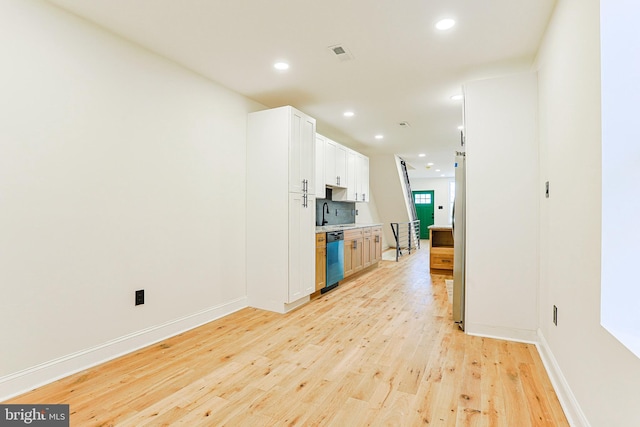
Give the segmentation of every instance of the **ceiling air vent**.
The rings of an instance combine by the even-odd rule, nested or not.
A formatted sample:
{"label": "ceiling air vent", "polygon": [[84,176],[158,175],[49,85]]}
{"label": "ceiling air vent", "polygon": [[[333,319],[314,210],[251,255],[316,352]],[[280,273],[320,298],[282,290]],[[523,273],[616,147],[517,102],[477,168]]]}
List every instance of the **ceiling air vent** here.
{"label": "ceiling air vent", "polygon": [[346,54],[346,52],[342,46],[338,46],[332,49],[335,54],[338,55]]}
{"label": "ceiling air vent", "polygon": [[341,45],[334,45],[328,47],[333,56],[337,58],[341,61],[348,61],[354,59],[353,55],[351,53],[348,49]]}

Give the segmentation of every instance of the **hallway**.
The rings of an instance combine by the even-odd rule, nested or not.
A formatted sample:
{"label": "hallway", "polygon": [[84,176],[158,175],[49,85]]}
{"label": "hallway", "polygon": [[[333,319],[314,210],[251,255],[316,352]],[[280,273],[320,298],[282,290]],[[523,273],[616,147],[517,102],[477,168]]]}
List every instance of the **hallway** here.
{"label": "hallway", "polygon": [[356,277],[294,312],[282,315],[249,308],[118,359],[51,384],[5,403],[70,403],[71,426],[158,426],[162,425],[215,426],[279,426],[283,425],[372,426],[561,426],[568,425],[534,345],[467,336],[451,323],[451,307],[448,301],[444,275],[429,275],[428,250],[424,248],[398,262],[382,261],[379,267]]}

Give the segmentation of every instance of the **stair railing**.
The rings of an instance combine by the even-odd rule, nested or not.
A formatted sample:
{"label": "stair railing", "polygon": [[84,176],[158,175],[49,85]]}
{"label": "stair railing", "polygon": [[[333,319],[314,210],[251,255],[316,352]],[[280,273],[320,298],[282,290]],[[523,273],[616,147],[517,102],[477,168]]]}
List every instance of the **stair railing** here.
{"label": "stair railing", "polygon": [[410,255],[413,249],[413,251],[420,249],[420,220],[414,220],[414,221],[402,223],[390,223],[394,235],[396,252],[396,263],[399,259],[403,254],[403,250],[406,250]]}

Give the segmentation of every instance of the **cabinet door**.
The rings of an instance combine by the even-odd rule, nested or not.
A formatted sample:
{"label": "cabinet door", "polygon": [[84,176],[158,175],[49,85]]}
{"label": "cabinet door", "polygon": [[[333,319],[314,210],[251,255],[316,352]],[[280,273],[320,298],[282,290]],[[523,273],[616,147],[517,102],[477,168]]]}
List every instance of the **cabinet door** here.
{"label": "cabinet door", "polygon": [[318,291],[326,286],[326,233],[316,233],[315,236],[316,258],[315,261],[315,290]]}
{"label": "cabinet door", "polygon": [[380,261],[382,258],[382,229],[378,227],[377,227],[373,229],[373,241],[374,257],[373,255],[374,262]]}
{"label": "cabinet door", "polygon": [[369,157],[359,154],[358,153],[357,162],[357,170],[356,177],[357,175],[358,197],[358,201],[363,202],[369,202]]}
{"label": "cabinet door", "polygon": [[347,153],[347,148],[329,139],[325,139],[325,181],[326,185],[337,187],[346,187],[347,183],[346,171]]}
{"label": "cabinet door", "polygon": [[363,269],[364,251],[364,241],[363,237],[361,237],[355,240],[354,251],[352,256],[353,260],[353,269],[355,273]]}
{"label": "cabinet door", "polygon": [[336,173],[338,180],[338,187],[347,187],[347,174],[346,169],[347,155],[347,151],[346,147],[336,143]]}
{"label": "cabinet door", "polygon": [[314,292],[315,286],[315,197],[297,193],[289,193],[289,252],[288,256],[289,260],[288,301],[290,303],[295,301]]}
{"label": "cabinet door", "polygon": [[345,273],[345,277],[363,269],[363,250],[364,242],[362,229],[346,230],[344,234]]}
{"label": "cabinet door", "polygon": [[373,264],[373,260],[372,255],[374,255],[375,251],[371,249],[373,249],[372,240],[372,236],[370,230],[368,231],[365,230],[363,241],[363,259],[362,268],[366,268]]}
{"label": "cabinet door", "polygon": [[358,201],[358,181],[356,172],[357,166],[357,153],[351,150],[347,151],[347,168],[346,172],[347,178],[346,177],[347,191],[347,201]]}
{"label": "cabinet door", "polygon": [[324,139],[325,149],[325,185],[333,186],[337,185],[336,164],[336,143],[328,139]]}
{"label": "cabinet door", "polygon": [[316,133],[315,162],[315,193],[316,198],[326,199],[325,169],[325,147],[326,143],[324,137]]}
{"label": "cabinet door", "polygon": [[316,271],[315,278],[315,289],[316,291],[320,290],[326,286],[326,247],[316,247],[316,251],[315,270]]}
{"label": "cabinet door", "polygon": [[306,192],[310,194],[315,194],[315,141],[316,137],[315,128],[315,119],[314,119],[295,109],[291,108],[289,144],[289,192]]}
{"label": "cabinet door", "polygon": [[353,248],[355,240],[353,239],[346,239],[345,237],[344,244],[344,276],[345,278],[349,276],[354,273],[353,258],[354,253]]}

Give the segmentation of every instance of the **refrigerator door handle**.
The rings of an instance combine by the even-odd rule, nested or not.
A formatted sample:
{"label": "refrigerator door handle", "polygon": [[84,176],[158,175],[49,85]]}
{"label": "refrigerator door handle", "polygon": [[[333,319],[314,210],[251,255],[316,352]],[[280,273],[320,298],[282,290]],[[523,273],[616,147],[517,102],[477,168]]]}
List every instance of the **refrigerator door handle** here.
{"label": "refrigerator door handle", "polygon": [[453,202],[452,209],[452,233],[454,237],[454,242],[455,240],[455,197]]}

